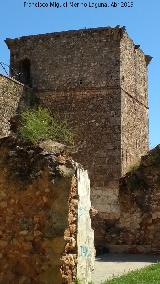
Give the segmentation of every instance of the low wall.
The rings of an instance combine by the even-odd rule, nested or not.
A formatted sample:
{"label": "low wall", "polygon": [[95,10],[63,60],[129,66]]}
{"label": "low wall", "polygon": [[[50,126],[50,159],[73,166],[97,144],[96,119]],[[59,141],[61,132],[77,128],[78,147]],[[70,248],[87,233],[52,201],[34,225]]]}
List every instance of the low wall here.
{"label": "low wall", "polygon": [[94,260],[94,238],[89,213],[91,205],[90,200],[90,190],[87,172],[82,169],[80,165],[73,162],[71,158],[67,157],[57,150],[57,146],[50,144],[48,149],[45,143],[39,147],[23,143],[15,139],[8,137],[0,140],[0,214],[1,218],[0,241],[0,283],[12,283],[51,284],[72,283],[77,278],[88,284],[91,280],[91,272],[93,268]]}

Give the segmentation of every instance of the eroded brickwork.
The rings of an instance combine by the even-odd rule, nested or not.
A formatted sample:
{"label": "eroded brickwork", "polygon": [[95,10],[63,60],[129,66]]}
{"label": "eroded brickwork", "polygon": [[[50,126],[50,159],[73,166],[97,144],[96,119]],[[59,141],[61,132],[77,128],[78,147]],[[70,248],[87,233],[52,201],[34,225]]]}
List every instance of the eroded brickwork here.
{"label": "eroded brickwork", "polygon": [[[94,239],[89,212],[91,206],[90,199],[90,191],[88,175],[79,164],[75,164],[70,157],[61,154],[61,150],[57,150],[57,143],[43,143],[40,147],[25,143],[13,138],[9,137],[0,140],[0,218],[1,222],[0,235],[0,283],[10,284],[11,283],[46,284],[50,283],[57,284],[71,284],[78,274],[80,280],[86,279],[82,283],[87,283],[91,281],[91,272],[93,268],[94,258]],[[82,204],[85,195],[85,211],[82,212]],[[81,273],[76,270],[81,266]],[[83,187],[78,184],[83,181]],[[83,222],[79,221],[83,218]]]}

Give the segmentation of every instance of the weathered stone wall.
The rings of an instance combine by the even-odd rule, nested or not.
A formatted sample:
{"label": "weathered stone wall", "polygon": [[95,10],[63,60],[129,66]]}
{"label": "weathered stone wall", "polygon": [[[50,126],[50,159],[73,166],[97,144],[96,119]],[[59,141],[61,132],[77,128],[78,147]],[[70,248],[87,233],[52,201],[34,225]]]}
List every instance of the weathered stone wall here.
{"label": "weathered stone wall", "polygon": [[119,49],[119,41],[122,34],[121,29],[109,29],[102,28],[98,29],[90,29],[75,31],[70,31],[58,33],[53,33],[41,35],[23,37],[13,40],[9,39],[6,41],[11,51],[11,68],[12,75],[20,72],[20,61],[26,58],[30,60],[31,66],[30,64],[32,82],[32,86],[39,89],[46,90],[64,89],[78,87],[83,88],[119,86],[120,82],[119,65],[120,58]]}
{"label": "weathered stone wall", "polygon": [[[91,270],[93,269],[94,255],[94,243],[93,232],[89,215],[90,206],[89,183],[87,174],[79,165],[74,163],[70,158],[55,152],[55,145],[41,144],[41,148],[28,144],[23,143],[10,137],[1,139],[0,144],[0,214],[1,218],[0,239],[0,283],[10,284],[11,283],[50,283],[57,284],[66,283],[71,284],[73,280],[77,277],[77,263],[85,272],[86,284],[91,280]],[[85,195],[86,201],[85,213],[83,217],[83,224],[79,221],[81,217],[80,214],[79,201],[83,199]],[[76,252],[85,246],[89,250],[88,255],[80,255]],[[84,187],[78,185],[82,178]],[[79,278],[83,279],[84,275],[78,273]],[[83,237],[79,234],[83,231]],[[77,231],[79,235],[77,241]]]}
{"label": "weathered stone wall", "polygon": [[[31,63],[31,69],[32,85],[42,104],[50,108],[54,112],[58,113],[63,120],[65,114],[76,135],[76,142],[79,146],[79,150],[75,158],[88,169],[91,180],[93,205],[101,212],[106,212],[110,215],[111,207],[110,205],[112,192],[114,180],[120,176],[121,160],[120,154],[121,144],[120,131],[121,127],[120,85],[120,75],[119,71],[120,59],[120,39],[123,33],[122,29],[102,28],[98,29],[91,29],[25,37],[13,40],[9,39],[7,43],[11,51],[11,64],[12,70],[19,72],[19,64],[24,58],[28,58]],[[106,202],[102,200],[109,200],[109,207]],[[37,54],[43,54],[43,56],[37,56]]]}
{"label": "weathered stone wall", "polygon": [[122,38],[120,42],[120,78],[121,88],[127,93],[135,98],[140,102],[147,106],[148,106],[147,95],[148,97],[148,92],[147,88],[148,88],[147,68],[148,63],[147,62],[146,56],[142,50],[141,50],[139,45],[135,45],[135,44],[131,38],[129,37],[127,33],[124,33]]}
{"label": "weathered stone wall", "polygon": [[122,91],[122,110],[123,108],[122,115],[122,137],[121,135],[122,143],[122,174],[124,174],[133,166],[139,162],[141,156],[148,152],[148,147],[148,108],[137,100],[136,100],[131,96],[126,93],[127,92]]}
{"label": "weathered stone wall", "polygon": [[147,155],[142,157],[140,165],[129,173],[120,180],[119,203],[120,203],[120,219],[109,227],[106,233],[106,245],[108,242],[108,247],[110,251],[136,253],[160,253],[160,210],[159,206],[160,200],[160,144],[155,149],[151,150]]}
{"label": "weathered stone wall", "polygon": [[147,66],[146,57],[144,53],[140,50],[139,46],[135,45],[133,41],[128,37],[127,33],[125,33],[121,41],[120,46],[120,57],[121,63],[120,67],[121,85],[121,120],[122,130],[121,134],[122,156],[122,174],[126,173],[129,168],[136,163],[137,163],[141,156],[145,154],[148,150],[148,89],[147,82],[148,84],[147,73]]}
{"label": "weathered stone wall", "polygon": [[22,110],[29,102],[27,98],[28,97],[29,99],[29,93],[32,93],[30,89],[19,82],[9,77],[5,77],[5,76],[0,74],[0,125],[0,136],[1,138],[9,135],[10,131],[10,124],[9,122],[12,117],[19,113],[20,109]]}
{"label": "weathered stone wall", "polygon": [[[24,59],[30,60],[30,73],[32,85],[34,89],[34,93],[40,98],[40,103],[52,110],[53,113],[58,113],[62,120],[66,114],[68,121],[76,135],[76,142],[78,150],[73,157],[87,168],[91,181],[91,196],[93,204],[99,211],[101,221],[106,220],[113,221],[119,218],[118,191],[118,180],[137,159],[147,151],[148,147],[147,90],[147,64],[145,55],[133,42],[129,37],[124,28],[101,28],[97,29],[90,29],[24,37],[13,40],[8,38],[6,42],[11,52],[11,59],[12,75],[21,72],[20,66]],[[100,240],[100,234],[102,237],[97,224],[96,237]]]}
{"label": "weathered stone wall", "polygon": [[114,90],[114,95],[112,89],[104,90],[99,90],[91,89],[93,90],[83,91],[77,90],[65,92],[45,92],[37,94],[40,99],[40,103],[52,110],[53,114],[58,113],[62,119],[66,116],[75,134],[76,144],[78,147],[77,153],[73,154],[74,159],[79,161],[84,167],[88,169],[91,182],[92,191],[91,192],[92,204],[107,218],[112,218],[114,216],[119,214],[117,202],[118,190],[118,178],[121,174],[120,169],[121,168],[120,161],[121,161],[120,152],[121,143],[120,136],[120,124],[121,120],[120,105],[120,93],[118,90]]}

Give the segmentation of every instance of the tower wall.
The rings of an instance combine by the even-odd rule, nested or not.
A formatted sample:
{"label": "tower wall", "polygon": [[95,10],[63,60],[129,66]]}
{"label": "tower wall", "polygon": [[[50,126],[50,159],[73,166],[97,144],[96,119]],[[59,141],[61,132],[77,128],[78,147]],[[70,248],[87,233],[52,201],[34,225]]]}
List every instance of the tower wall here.
{"label": "tower wall", "polygon": [[42,92],[36,93],[40,99],[41,104],[52,110],[53,114],[58,114],[63,120],[66,116],[75,135],[76,143],[78,150],[73,156],[76,159],[88,169],[91,182],[91,187],[92,191],[91,193],[92,205],[96,207],[105,218],[116,218],[119,213],[118,206],[118,180],[120,176],[121,162],[121,154],[120,150],[121,144],[121,129],[120,122],[121,124],[120,91],[118,90],[114,90],[110,89],[106,90],[94,89],[85,91],[79,90],[60,92]]}
{"label": "tower wall", "polygon": [[[15,76],[19,76],[21,62],[28,58],[30,62],[30,69],[31,81],[34,92],[40,99],[41,104],[49,108],[54,113],[58,114],[62,120],[66,117],[75,134],[76,143],[78,150],[75,154],[75,159],[84,165],[88,170],[91,181],[91,194],[92,204],[99,210],[99,214],[106,225],[107,220],[117,220],[119,216],[118,192],[120,176],[147,151],[148,147],[147,72],[146,58],[143,52],[133,42],[122,28],[101,28],[97,29],[82,30],[25,37],[16,40],[7,39],[6,42],[11,51],[11,74]],[[97,223],[96,238],[101,244],[104,240],[106,229],[103,232],[99,230],[100,223]]]}
{"label": "tower wall", "polygon": [[87,168],[91,179],[92,193],[92,204],[107,218],[114,218],[119,212],[117,203],[118,199],[118,180],[121,174],[121,104],[120,81],[120,40],[123,34],[122,29],[107,29],[101,28],[87,30],[73,31],[58,33],[25,37],[18,39],[6,41],[11,51],[11,71],[12,75],[20,73],[21,62],[26,58],[30,60],[32,85],[42,104],[52,110],[53,113],[58,113],[62,119],[66,116],[76,135],[76,142],[78,145],[78,153],[75,154],[75,158]]}
{"label": "tower wall", "polygon": [[140,48],[134,44],[127,34],[124,34],[123,38],[122,38],[120,47],[121,51],[120,61],[121,61],[120,71],[121,83],[121,124],[122,130],[121,134],[122,156],[122,174],[126,173],[132,166],[136,166],[139,161],[141,156],[145,154],[148,150],[148,89],[147,66],[146,57]]}
{"label": "tower wall", "polygon": [[101,87],[105,88],[110,87],[116,87],[120,85],[119,63],[120,59],[119,46],[120,38],[122,34],[120,29],[92,29],[88,30],[71,31],[42,35],[22,37],[14,40],[8,39],[6,40],[11,52],[11,75],[18,76],[17,74],[21,71],[21,61],[29,58],[31,67],[32,87],[41,90],[50,90],[80,87],[81,89],[86,88]]}

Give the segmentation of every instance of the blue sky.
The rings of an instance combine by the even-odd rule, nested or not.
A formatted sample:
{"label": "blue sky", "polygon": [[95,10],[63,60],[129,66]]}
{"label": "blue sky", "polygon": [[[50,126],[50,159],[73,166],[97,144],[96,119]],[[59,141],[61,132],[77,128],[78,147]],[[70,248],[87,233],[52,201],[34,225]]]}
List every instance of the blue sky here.
{"label": "blue sky", "polygon": [[[159,42],[160,34],[160,0],[133,0],[133,8],[122,8],[119,3],[117,8],[65,8],[24,8],[24,0],[1,0],[0,7],[0,61],[7,63],[9,62],[9,52],[3,40],[8,37],[13,38],[24,35],[44,33],[50,32],[93,27],[112,26],[121,25],[126,27],[129,34],[136,44],[140,44],[145,54],[153,55],[153,59],[149,66],[149,116],[150,126],[149,130],[150,144],[150,149],[160,143],[160,129],[159,125],[160,119],[160,46]],[[107,2],[111,5],[112,0],[91,0],[90,2]],[[89,3],[90,0],[74,1],[74,2]],[[42,0],[41,2],[51,2],[48,0]],[[36,0],[32,0],[29,2],[36,2]],[[121,1],[115,1],[113,2],[121,3]],[[126,3],[130,4],[131,0]],[[72,0],[67,2],[72,2]]]}

